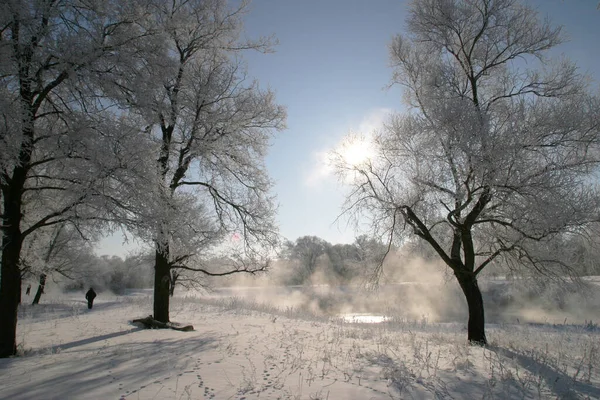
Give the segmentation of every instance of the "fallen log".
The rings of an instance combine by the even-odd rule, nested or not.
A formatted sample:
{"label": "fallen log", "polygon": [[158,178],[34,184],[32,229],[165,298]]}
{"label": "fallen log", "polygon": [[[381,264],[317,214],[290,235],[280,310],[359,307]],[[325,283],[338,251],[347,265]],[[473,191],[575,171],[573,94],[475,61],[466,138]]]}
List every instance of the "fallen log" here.
{"label": "fallen log", "polygon": [[138,323],[142,324],[145,328],[150,329],[172,329],[180,331],[193,331],[194,329],[192,325],[183,325],[178,323],[170,322],[166,323],[155,320],[150,314],[148,317],[133,320],[132,323]]}

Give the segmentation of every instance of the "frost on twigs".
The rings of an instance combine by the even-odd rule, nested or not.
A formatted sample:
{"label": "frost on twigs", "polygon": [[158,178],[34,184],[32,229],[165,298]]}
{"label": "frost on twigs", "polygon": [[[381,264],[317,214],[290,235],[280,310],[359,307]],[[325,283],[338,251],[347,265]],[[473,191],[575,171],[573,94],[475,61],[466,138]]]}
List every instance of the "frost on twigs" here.
{"label": "frost on twigs", "polygon": [[144,328],[149,329],[171,329],[175,330],[188,332],[189,331],[193,331],[194,329],[192,325],[184,325],[179,323],[171,322],[164,323],[156,320],[150,315],[144,318],[135,319],[131,322],[134,324],[141,324]]}
{"label": "frost on twigs", "polygon": [[[285,127],[285,109],[275,102],[274,94],[249,78],[239,53],[246,50],[269,51],[272,44],[268,38],[253,40],[242,39],[242,17],[247,3],[231,6],[225,1],[194,1],[171,1],[163,7],[155,7],[151,18],[145,22],[146,29],[157,34],[147,36],[147,47],[159,49],[146,54],[148,62],[124,66],[116,91],[124,98],[132,116],[140,120],[145,128],[143,142],[150,148],[140,173],[141,178],[128,187],[133,210],[132,232],[155,249],[155,318],[164,322],[168,321],[168,299],[175,284],[202,285],[204,276],[223,276],[236,273],[252,273],[262,270],[269,253],[278,241],[275,200],[270,192],[273,185],[263,161],[274,133]],[[214,260],[227,260],[215,270],[211,269]],[[235,246],[236,254],[227,253],[229,244]],[[239,253],[244,265],[240,266],[237,259]]]}

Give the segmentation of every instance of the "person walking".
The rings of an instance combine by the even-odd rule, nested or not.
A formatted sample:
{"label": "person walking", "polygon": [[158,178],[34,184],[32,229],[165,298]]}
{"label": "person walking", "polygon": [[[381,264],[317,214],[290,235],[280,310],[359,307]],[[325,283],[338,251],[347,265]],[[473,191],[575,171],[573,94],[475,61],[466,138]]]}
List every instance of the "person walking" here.
{"label": "person walking", "polygon": [[85,297],[88,302],[88,309],[92,309],[93,305],[93,302],[97,295],[95,291],[90,286],[90,288],[86,294]]}

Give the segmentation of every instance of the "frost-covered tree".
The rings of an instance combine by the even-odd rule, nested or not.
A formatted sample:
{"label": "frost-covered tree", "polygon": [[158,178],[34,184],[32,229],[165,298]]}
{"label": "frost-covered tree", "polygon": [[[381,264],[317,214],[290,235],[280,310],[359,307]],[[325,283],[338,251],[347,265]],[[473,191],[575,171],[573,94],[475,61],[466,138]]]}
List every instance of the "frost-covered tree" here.
{"label": "frost-covered tree", "polygon": [[17,322],[17,306],[20,295],[22,268],[21,260],[24,240],[38,230],[67,222],[75,224],[81,220],[118,220],[112,203],[118,198],[106,196],[109,189],[115,189],[114,175],[119,171],[127,171],[126,165],[136,159],[130,154],[124,155],[134,142],[133,131],[100,90],[102,80],[111,73],[112,66],[135,57],[134,40],[146,34],[135,21],[143,17],[144,7],[134,1],[94,2],[71,0],[10,0],[0,3],[0,173],[2,248],[0,298],[0,357],[8,357],[16,353],[15,335]]}
{"label": "frost-covered tree", "polygon": [[596,180],[591,173],[596,172],[600,160],[598,150],[600,101],[586,90],[590,82],[565,58],[554,62],[546,57],[547,52],[561,43],[561,31],[538,17],[537,12],[515,0],[414,0],[410,6],[407,34],[395,37],[390,46],[394,82],[404,87],[410,111],[393,116],[385,128],[374,135],[373,156],[362,162],[351,163],[338,153],[338,171],[353,187],[347,198],[346,211],[371,216],[375,229],[391,241],[406,233],[415,235],[428,244],[452,271],[464,293],[469,309],[468,338],[470,342],[485,344],[484,304],[476,278],[489,263],[501,261],[506,264],[558,275],[569,269],[570,261],[561,247],[565,235],[580,235],[588,224],[598,220],[598,197]]}
{"label": "frost-covered tree", "polygon": [[[154,319],[169,322],[169,295],[173,269],[215,276],[244,272],[252,273],[264,269],[266,250],[276,244],[277,234],[274,218],[275,207],[269,192],[271,184],[264,165],[264,159],[272,133],[284,126],[285,110],[275,103],[273,93],[260,89],[257,83],[247,77],[240,55],[245,50],[270,51],[270,40],[249,41],[242,38],[242,17],[247,6],[245,2],[232,7],[223,0],[155,1],[152,8],[152,17],[146,29],[154,33],[150,40],[155,49],[144,61],[122,70],[118,89],[126,100],[123,104],[144,121],[145,130],[153,152],[149,158],[154,164],[149,169],[147,178],[132,196],[141,204],[137,234],[155,246]],[[214,256],[217,245],[221,249],[237,247],[239,252],[228,267],[213,268],[204,261]],[[222,245],[222,241],[231,242],[231,246]]]}

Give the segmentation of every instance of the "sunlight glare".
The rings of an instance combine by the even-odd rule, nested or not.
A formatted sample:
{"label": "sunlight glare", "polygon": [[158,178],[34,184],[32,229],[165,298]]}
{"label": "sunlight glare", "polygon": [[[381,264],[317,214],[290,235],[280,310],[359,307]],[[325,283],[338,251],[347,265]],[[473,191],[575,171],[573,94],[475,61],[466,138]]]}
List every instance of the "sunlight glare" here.
{"label": "sunlight glare", "polygon": [[352,136],[342,144],[340,150],[340,154],[346,163],[352,166],[358,166],[369,160],[373,157],[373,144],[363,136]]}

